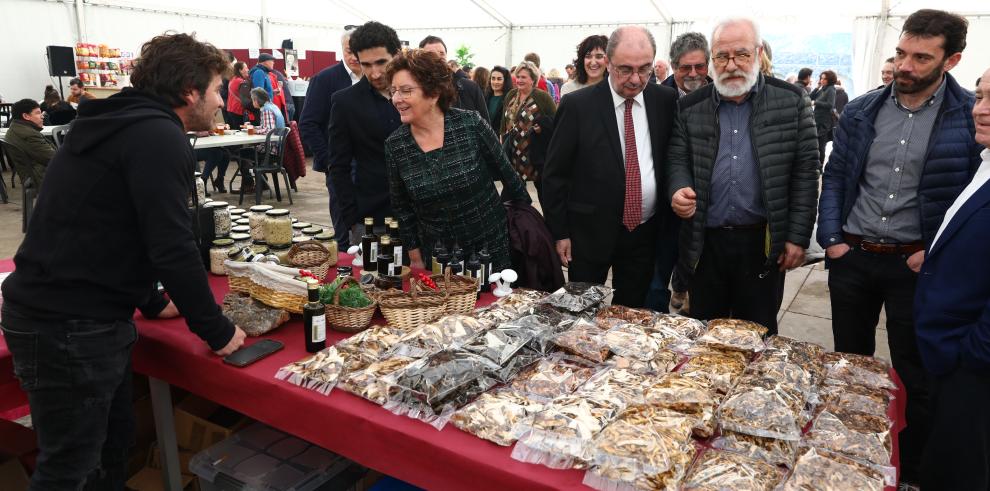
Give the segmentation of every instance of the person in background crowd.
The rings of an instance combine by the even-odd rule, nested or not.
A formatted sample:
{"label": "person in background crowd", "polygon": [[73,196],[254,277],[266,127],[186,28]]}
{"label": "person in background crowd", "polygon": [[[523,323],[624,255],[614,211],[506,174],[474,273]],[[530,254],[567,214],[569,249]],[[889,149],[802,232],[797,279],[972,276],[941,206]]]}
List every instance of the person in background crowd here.
{"label": "person in background crowd", "polygon": [[547,79],[554,84],[555,87],[560,87],[564,84],[564,80],[561,76],[560,71],[555,68],[550,70]]}
{"label": "person in background crowd", "polygon": [[811,90],[812,90],[811,85],[812,69],[806,67],[800,69],[798,73],[796,86],[802,87],[806,94],[810,94]]}
{"label": "person in background crowd", "polygon": [[380,234],[384,229],[384,217],[393,215],[390,203],[384,152],[385,141],[401,124],[399,114],[389,99],[386,66],[402,48],[398,35],[391,27],[371,20],[356,29],[351,33],[350,46],[361,65],[363,76],[359,82],[334,94],[331,101],[333,107],[329,125],[329,166],[331,182],[341,210],[343,227],[351,230],[350,239],[353,245],[360,244],[360,238],[363,233],[363,217],[373,217]]}
{"label": "person in background crowd", "polygon": [[[467,75],[461,70],[455,68],[453,72],[453,81],[457,93],[457,97],[454,103],[454,107],[461,109],[477,111],[486,121],[489,120],[489,115],[483,92],[477,84],[469,79]],[[441,38],[434,36],[428,36],[420,42],[419,47],[438,54],[445,62],[447,58],[447,52],[445,43]]]}
{"label": "person in background crowd", "polygon": [[762,48],[760,55],[760,71],[763,76],[771,78],[775,76],[773,71],[772,52],[769,42],[763,39]]}
{"label": "person in background crowd", "polygon": [[[690,310],[688,291],[690,273],[678,262],[678,246],[681,221],[668,206],[662,208],[665,215],[657,242],[657,254],[654,273],[644,306],[659,311],[668,312],[670,306],[686,315]],[[712,82],[708,76],[709,62],[709,46],[704,35],[697,32],[688,32],[677,37],[671,45],[669,54],[673,70],[673,74],[663,80],[660,84],[675,89],[679,98],[692,92]]]}
{"label": "person in background crowd", "polygon": [[285,103],[282,90],[274,71],[275,59],[273,55],[266,53],[260,53],[258,60],[258,64],[250,70],[251,84],[252,88],[263,88],[268,94],[270,101],[285,114]]}
{"label": "person in background crowd", "polygon": [[882,88],[886,86],[891,84],[894,79],[895,67],[894,61],[894,57],[889,57],[891,58],[886,59],[882,67],[881,72],[882,85],[877,88]]}
{"label": "person in background crowd", "polygon": [[[455,93],[449,72],[445,70],[443,60],[434,51],[412,50],[397,56],[388,66],[389,91],[403,123],[385,142],[385,155],[392,206],[399,223],[404,246],[408,248],[412,267],[425,268],[422,247],[430,248],[439,241],[458,244],[467,251],[476,252],[487,248],[497,271],[511,266],[506,214],[501,202],[509,200],[530,201],[525,185],[512,169],[491,127],[474,111],[452,108]],[[501,199],[492,181],[494,177],[502,181],[505,190]]]}
{"label": "person in background crowd", "polygon": [[785,80],[785,81],[792,84],[796,84],[797,82],[797,74],[792,72],[786,75]]}
{"label": "person in background crowd", "polygon": [[874,355],[875,332],[882,307],[886,313],[886,330],[891,360],[907,391],[906,428],[899,436],[902,482],[915,484],[919,482],[922,452],[930,429],[929,385],[918,349],[913,314],[913,300],[926,246],[930,245],[948,208],[970,181],[979,165],[982,146],[973,141],[973,94],[959,85],[949,72],[960,61],[966,40],[968,22],[963,18],[948,12],[924,9],[911,14],[904,22],[898,43],[893,83],[851,101],[837,128],[830,158],[824,172],[817,235],[818,243],[826,249],[835,351]]}
{"label": "person in background crowd", "polygon": [[[491,73],[487,68],[481,67],[475,67],[472,71],[471,79],[481,90],[483,94],[487,94],[489,92],[489,88]],[[489,111],[489,116],[491,116],[491,111]],[[487,104],[487,97],[486,102]]]}
{"label": "person in background crowd", "polygon": [[605,35],[593,35],[584,39],[577,47],[577,56],[575,60],[575,77],[563,85],[561,89],[562,96],[588,86],[596,85],[607,76],[607,63],[605,51],[608,39]]}
{"label": "person in background crowd", "polygon": [[253,106],[260,111],[260,126],[255,129],[255,134],[265,135],[276,129],[286,128],[285,119],[281,112],[268,97],[268,93],[263,88],[257,87],[251,90],[251,95]]}
{"label": "person in background crowd", "polygon": [[817,87],[810,93],[810,98],[813,102],[814,114],[818,137],[819,158],[820,162],[824,162],[826,145],[832,138],[836,92],[835,85],[838,79],[834,71],[828,70],[821,73]]}
{"label": "person in background crowd", "polygon": [[802,265],[814,224],[818,192],[819,165],[814,119],[809,99],[799,87],[761,74],[759,61],[763,47],[757,25],[751,19],[731,19],[720,22],[713,31],[711,47],[714,82],[679,99],[680,109],[670,144],[667,190],[674,212],[686,221],[681,226],[679,260],[692,275],[690,289],[691,315],[699,319],[730,317],[754,321],[767,327],[775,335],[785,272]]}
{"label": "person in background crowd", "polygon": [[571,63],[570,63],[565,66],[565,71],[567,74],[567,79],[565,82],[569,81],[574,80],[574,79],[576,75],[576,68],[575,64]]}
{"label": "person in background crowd", "polygon": [[987,83],[977,84],[975,104],[972,111],[976,142],[984,147],[982,161],[973,178],[948,209],[925,258],[919,277],[914,307],[920,351],[923,363],[933,383],[933,406],[932,429],[922,460],[922,489],[990,489],[990,423],[986,409],[990,403],[990,383],[985,375],[990,363],[990,301],[990,259],[985,248],[990,241],[990,227],[987,220],[990,215],[990,80],[990,69],[982,77]]}
{"label": "person in background crowd", "polygon": [[[539,54],[532,52],[528,53],[524,56],[524,61],[532,63],[539,70],[541,66],[541,60]],[[540,71],[539,79],[535,82],[535,88],[549,93],[549,90],[547,86],[545,78]]]}
{"label": "person in background crowd", "polygon": [[562,264],[568,265],[569,280],[604,283],[611,267],[614,291],[613,304],[642,307],[653,274],[657,235],[664,219],[663,205],[658,199],[662,171],[676,108],[676,93],[673,89],[649,82],[656,53],[656,43],[651,33],[640,25],[617,28],[608,40],[606,50],[609,76],[596,85],[564,96],[557,119],[558,129],[551,142],[544,183],[545,202],[544,211]]}
{"label": "person in background crowd", "polygon": [[[211,292],[186,205],[196,162],[185,132],[209,130],[222,103],[219,95],[220,77],[231,69],[221,51],[184,33],[158,36],[143,45],[130,78],[132,86],[107,99],[86,102],[59,152],[50,164],[25,238],[14,259],[16,268],[2,284],[2,331],[22,387],[27,392],[40,450],[30,489],[40,490],[123,489],[127,479],[128,449],[134,439],[131,352],[138,336],[132,319],[138,306],[146,318],[185,317],[187,325],[219,356],[226,356],[242,346],[246,334],[223,315]],[[154,286],[159,279],[172,299],[167,301]],[[58,243],[71,243],[71,247],[52,247]]]}
{"label": "person in background crowd", "polygon": [[321,71],[311,79],[307,90],[306,99],[300,118],[299,130],[304,143],[313,153],[313,170],[324,173],[329,199],[329,211],[339,249],[346,250],[349,245],[350,226],[344,224],[342,211],[337,198],[337,194],[333,187],[329,165],[328,129],[332,110],[332,96],[337,92],[358,83],[361,79],[362,70],[361,65],[350,46],[351,32],[346,32],[341,38],[341,49],[343,53],[343,60],[332,66]]}
{"label": "person in background crowd", "polygon": [[667,62],[661,59],[657,59],[655,63],[654,68],[654,83],[660,83],[668,77],[670,66]]}
{"label": "person in background crowd", "polygon": [[[220,94],[224,105],[222,111],[224,122],[233,128],[237,128],[240,124],[234,125],[235,120],[231,118],[231,116],[226,109],[228,105],[229,95],[229,85],[230,81],[226,75],[222,79],[222,83],[220,89]],[[231,66],[237,61],[230,51],[223,50],[225,56]]]}
{"label": "person in background crowd", "polygon": [[515,74],[514,88],[506,94],[504,105],[505,109],[499,131],[513,167],[524,181],[533,181],[542,206],[542,189],[541,180],[546,149],[553,131],[556,106],[549,93],[535,89],[535,82],[541,78],[540,70],[532,62],[524,61],[518,65]]}
{"label": "person in background crowd", "polygon": [[449,69],[453,72],[457,72],[462,71],[460,66],[458,62],[455,60],[448,60],[447,63]]}
{"label": "person in background crowd", "polygon": [[78,78],[72,78],[69,82],[70,97],[66,100],[71,104],[78,105],[84,101],[88,101],[96,98],[92,94],[85,90],[85,87],[82,81]]}
{"label": "person in background crowd", "polygon": [[284,100],[284,114],[286,120],[293,120],[295,116],[295,106],[288,83],[288,78],[280,71],[273,68],[272,73],[276,76],[277,83],[281,90],[282,96]]}
{"label": "person in background crowd", "polygon": [[[843,89],[841,79],[837,78],[835,85],[836,95],[834,115],[837,120],[841,115],[849,101],[848,93]],[[822,162],[824,165],[824,160]]]}
{"label": "person in background crowd", "polygon": [[23,182],[30,178],[36,189],[40,188],[50,161],[55,153],[55,146],[40,133],[43,128],[43,115],[42,110],[38,103],[30,99],[23,99],[13,104],[11,111],[12,121],[4,138],[11,146],[9,147],[11,162]]}
{"label": "person in background crowd", "polygon": [[228,84],[228,95],[226,109],[230,124],[232,128],[239,128],[248,121],[245,118],[246,111],[243,102],[244,97],[241,92],[246,93],[249,99],[250,83],[247,83],[248,76],[248,69],[246,64],[238,61],[233,64],[233,75]]}
{"label": "person in background crowd", "polygon": [[490,123],[493,129],[497,131],[501,128],[501,123],[504,110],[504,96],[513,89],[512,77],[507,69],[501,66],[495,66],[491,71],[489,88],[486,97],[490,119]]}
{"label": "person in background crowd", "polygon": [[47,126],[52,125],[64,125],[68,124],[75,119],[77,112],[70,104],[62,99],[58,91],[50,86],[46,86],[45,93],[41,107],[43,111],[43,125]]}

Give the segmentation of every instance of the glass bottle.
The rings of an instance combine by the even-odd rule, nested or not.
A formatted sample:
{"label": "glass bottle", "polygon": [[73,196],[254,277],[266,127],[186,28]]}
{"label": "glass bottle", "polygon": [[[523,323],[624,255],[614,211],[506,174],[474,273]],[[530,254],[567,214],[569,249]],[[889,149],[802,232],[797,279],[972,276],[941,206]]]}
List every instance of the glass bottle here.
{"label": "glass bottle", "polygon": [[392,275],[393,260],[391,243],[388,235],[383,235],[380,239],[380,246],[377,258],[377,271],[380,276]]}
{"label": "glass bottle", "polygon": [[367,272],[377,272],[377,261],[378,237],[374,232],[374,220],[371,216],[364,219],[365,229],[365,233],[362,237],[363,266],[363,270]]}
{"label": "glass bottle", "polygon": [[479,261],[481,265],[481,273],[480,290],[483,292],[491,292],[491,284],[488,279],[493,272],[492,269],[492,260],[491,256],[487,250],[487,248],[482,248],[479,254]]}
{"label": "glass bottle", "polygon": [[321,351],[326,347],[326,315],[325,306],[320,302],[319,295],[319,282],[311,278],[307,278],[307,293],[308,301],[303,306],[305,341],[305,347],[307,352],[314,353]]}
{"label": "glass bottle", "polygon": [[467,261],[466,260],[464,275],[473,279],[474,279],[480,290],[481,265],[477,255],[472,253]]}
{"label": "glass bottle", "polygon": [[393,250],[393,262],[401,268],[402,265],[408,265],[408,258],[404,257],[404,253],[402,241],[399,234],[399,224],[397,220],[393,220],[389,226],[388,232],[391,239]]}

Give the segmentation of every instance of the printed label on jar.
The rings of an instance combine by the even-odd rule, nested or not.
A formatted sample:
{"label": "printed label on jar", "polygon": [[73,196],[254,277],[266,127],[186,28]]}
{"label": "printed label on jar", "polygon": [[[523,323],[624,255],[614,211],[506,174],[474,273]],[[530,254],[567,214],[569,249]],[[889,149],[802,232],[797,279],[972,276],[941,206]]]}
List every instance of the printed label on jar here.
{"label": "printed label on jar", "polygon": [[372,262],[376,262],[377,260],[378,243],[376,242],[372,242],[371,245],[370,261]]}
{"label": "printed label on jar", "polygon": [[325,341],[326,337],[326,320],[325,315],[320,315],[312,317],[312,338],[311,342],[316,343]]}

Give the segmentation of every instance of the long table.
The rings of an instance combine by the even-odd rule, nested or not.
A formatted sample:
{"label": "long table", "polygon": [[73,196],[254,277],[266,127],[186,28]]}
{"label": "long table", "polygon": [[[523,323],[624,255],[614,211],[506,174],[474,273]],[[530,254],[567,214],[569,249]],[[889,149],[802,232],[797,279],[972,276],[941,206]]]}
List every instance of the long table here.
{"label": "long table", "polygon": [[[266,141],[267,135],[248,135],[247,133],[235,132],[234,134],[221,136],[213,135],[206,137],[197,138],[193,146],[194,149],[202,149],[235,146],[245,146],[255,144],[260,144]],[[273,136],[273,140],[277,141],[278,137]]]}

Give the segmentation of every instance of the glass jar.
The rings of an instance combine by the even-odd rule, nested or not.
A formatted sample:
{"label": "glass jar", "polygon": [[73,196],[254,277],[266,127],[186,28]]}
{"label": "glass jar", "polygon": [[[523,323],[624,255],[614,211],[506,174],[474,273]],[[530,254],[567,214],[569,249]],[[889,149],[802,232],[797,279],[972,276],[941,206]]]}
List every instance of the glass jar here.
{"label": "glass jar", "polygon": [[248,217],[251,235],[253,240],[264,240],[264,234],[262,226],[267,211],[268,211],[274,208],[270,205],[256,205],[251,207]]}
{"label": "glass jar", "polygon": [[256,254],[269,254],[269,249],[265,240],[261,239],[253,239],[251,246],[252,252]]}
{"label": "glass jar", "polygon": [[304,235],[297,235],[299,236],[294,236],[292,239],[292,243],[295,244],[306,242],[307,242],[313,239],[312,238],[308,236]]}
{"label": "glass jar", "polygon": [[224,268],[224,262],[227,258],[234,244],[234,240],[227,238],[213,240],[210,252],[210,272],[216,275],[226,275]]}
{"label": "glass jar", "polygon": [[212,201],[209,205],[213,212],[214,224],[214,233],[215,237],[227,237],[231,232],[231,219],[228,208],[228,203],[223,201]]}
{"label": "glass jar", "polygon": [[332,234],[324,232],[313,237],[313,239],[317,241],[329,251],[329,263],[332,265],[336,264],[338,260],[338,245]]}
{"label": "glass jar", "polygon": [[245,233],[232,232],[230,237],[234,242],[234,247],[239,250],[245,248],[250,248],[252,244],[251,238],[249,234]]}
{"label": "glass jar", "polygon": [[[194,181],[197,201],[201,207],[205,203],[206,199],[206,190],[205,183],[202,178],[202,172],[194,172]],[[191,202],[189,206],[194,206]]]}
{"label": "glass jar", "polygon": [[250,228],[249,226],[241,225],[236,225],[231,227],[231,234],[236,234],[234,233],[243,234],[248,234],[250,237]]}
{"label": "glass jar", "polygon": [[238,218],[245,217],[247,212],[246,210],[239,208],[232,208],[230,211],[231,216],[234,217]]}
{"label": "glass jar", "polygon": [[296,222],[292,224],[293,234],[295,236],[303,235],[303,230],[312,226],[309,222]]}
{"label": "glass jar", "polygon": [[277,246],[290,246],[293,233],[291,221],[289,215],[289,210],[283,209],[273,209],[267,211],[262,227],[264,234],[264,238],[271,249]]}
{"label": "glass jar", "polygon": [[249,226],[248,230],[250,231],[250,219],[245,216],[234,221],[235,224],[241,226]]}
{"label": "glass jar", "polygon": [[290,245],[272,245],[269,249],[269,254],[274,255],[278,258],[280,264],[285,265],[289,265],[288,254],[290,250]]}
{"label": "glass jar", "polygon": [[319,234],[323,233],[323,228],[316,226],[312,226],[302,230],[303,234],[310,237],[314,237]]}

